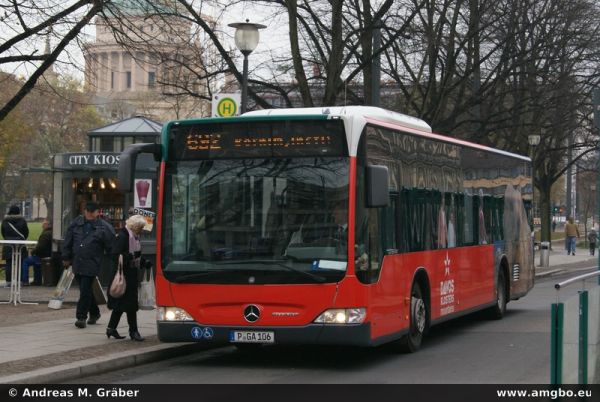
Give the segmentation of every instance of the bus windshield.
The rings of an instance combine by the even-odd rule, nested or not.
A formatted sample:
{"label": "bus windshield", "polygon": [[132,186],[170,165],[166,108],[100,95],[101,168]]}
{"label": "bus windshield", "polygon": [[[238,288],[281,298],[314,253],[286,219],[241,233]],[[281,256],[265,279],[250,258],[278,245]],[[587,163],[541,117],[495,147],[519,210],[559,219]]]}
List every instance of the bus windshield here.
{"label": "bus windshield", "polygon": [[165,179],[162,251],[163,274],[168,280],[179,283],[262,284],[317,283],[340,281],[347,268],[347,235],[349,158],[344,156],[334,157],[313,157],[193,160],[167,162]]}

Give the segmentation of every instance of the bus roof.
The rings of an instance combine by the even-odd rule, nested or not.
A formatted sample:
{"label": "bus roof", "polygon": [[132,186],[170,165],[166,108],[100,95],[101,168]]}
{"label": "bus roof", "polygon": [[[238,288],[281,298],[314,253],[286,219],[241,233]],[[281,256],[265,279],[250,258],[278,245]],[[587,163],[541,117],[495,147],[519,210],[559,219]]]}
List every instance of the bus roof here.
{"label": "bus roof", "polygon": [[271,116],[294,115],[324,115],[346,117],[361,117],[366,118],[368,117],[398,125],[428,132],[432,131],[430,126],[423,120],[410,116],[380,108],[367,106],[337,106],[333,107],[296,108],[288,109],[271,109],[249,112],[242,116]]}
{"label": "bus roof", "polygon": [[[471,148],[502,155],[527,161],[532,161],[528,157],[444,135],[433,133],[431,127],[424,121],[418,118],[376,107],[368,106],[334,106],[330,107],[295,108],[279,109],[268,109],[249,112],[239,116],[224,118],[207,118],[171,121],[163,126],[164,136],[172,125],[183,125],[203,123],[222,123],[248,121],[272,120],[335,119],[342,119],[347,135],[349,156],[356,156],[360,139],[365,126],[369,124],[401,131],[423,137]],[[168,143],[163,137],[163,147]]]}
{"label": "bus roof", "polygon": [[302,115],[307,116],[328,116],[332,118],[338,116],[344,120],[347,133],[350,155],[356,155],[359,140],[364,127],[368,123],[393,129],[399,129],[417,135],[462,146],[465,146],[524,160],[531,161],[528,157],[447,136],[433,133],[431,127],[423,120],[410,116],[376,107],[366,106],[337,106],[331,107],[296,108],[286,109],[268,109],[246,113],[240,117],[274,117],[293,116],[298,117]]}

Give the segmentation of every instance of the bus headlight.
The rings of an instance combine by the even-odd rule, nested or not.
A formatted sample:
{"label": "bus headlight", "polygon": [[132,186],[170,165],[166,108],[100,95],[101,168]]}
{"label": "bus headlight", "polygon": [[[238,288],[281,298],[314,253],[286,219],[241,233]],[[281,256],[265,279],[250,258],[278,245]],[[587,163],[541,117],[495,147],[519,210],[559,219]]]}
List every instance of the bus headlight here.
{"label": "bus headlight", "polygon": [[157,321],[193,321],[194,319],[183,309],[175,307],[159,307],[157,311]]}
{"label": "bus headlight", "polygon": [[332,324],[359,324],[364,322],[366,315],[366,308],[351,308],[349,309],[331,309],[327,310],[318,316],[314,321],[315,323]]}

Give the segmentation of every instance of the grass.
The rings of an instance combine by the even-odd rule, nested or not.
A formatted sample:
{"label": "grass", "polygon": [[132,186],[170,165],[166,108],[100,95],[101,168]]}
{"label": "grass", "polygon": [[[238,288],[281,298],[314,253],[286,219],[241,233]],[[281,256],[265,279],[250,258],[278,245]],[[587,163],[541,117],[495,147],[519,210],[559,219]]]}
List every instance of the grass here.
{"label": "grass", "polygon": [[[576,248],[589,249],[589,246],[582,227],[580,227],[580,238],[576,242]],[[560,228],[562,229],[551,233],[551,241],[558,241],[563,240],[564,242],[565,236],[564,229]],[[541,232],[538,228],[535,233],[535,240],[540,242],[540,236]],[[562,247],[563,243],[558,242],[559,247]],[[556,249],[556,242],[553,247]]]}
{"label": "grass", "polygon": [[[33,241],[37,241],[42,231],[42,222],[28,222],[29,234],[27,240]],[[0,280],[5,281],[5,272],[3,268],[0,272]],[[1,256],[0,254],[0,264],[5,267],[5,263]],[[0,239],[4,240],[4,238],[0,235]]]}
{"label": "grass", "polygon": [[[556,232],[551,232],[551,239],[552,241],[562,239],[566,238],[565,237],[564,231],[554,231]],[[541,231],[538,229],[536,229],[535,234],[535,239],[536,241],[540,241],[541,237]]]}

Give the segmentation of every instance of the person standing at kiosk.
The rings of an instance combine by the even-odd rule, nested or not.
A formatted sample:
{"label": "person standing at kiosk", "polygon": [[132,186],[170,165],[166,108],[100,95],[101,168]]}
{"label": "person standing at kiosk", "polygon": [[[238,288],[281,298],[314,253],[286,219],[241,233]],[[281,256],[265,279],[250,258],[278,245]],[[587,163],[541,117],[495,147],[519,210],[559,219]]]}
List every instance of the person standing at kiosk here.
{"label": "person standing at kiosk", "polygon": [[72,222],[67,230],[62,248],[62,254],[63,264],[65,268],[72,266],[75,277],[78,281],[80,289],[80,295],[77,305],[75,327],[80,328],[85,328],[88,315],[87,324],[95,324],[100,317],[100,311],[94,298],[92,288],[93,282],[100,272],[103,254],[110,254],[115,240],[115,231],[111,225],[99,217],[99,208],[97,202],[87,202],[83,216],[79,216]]}

